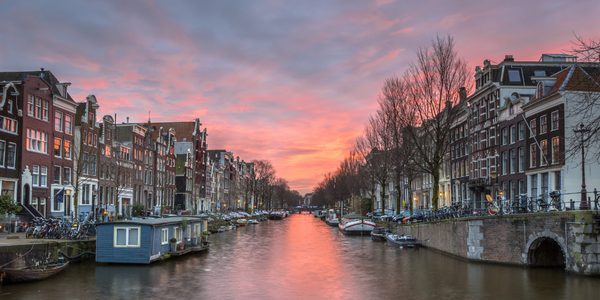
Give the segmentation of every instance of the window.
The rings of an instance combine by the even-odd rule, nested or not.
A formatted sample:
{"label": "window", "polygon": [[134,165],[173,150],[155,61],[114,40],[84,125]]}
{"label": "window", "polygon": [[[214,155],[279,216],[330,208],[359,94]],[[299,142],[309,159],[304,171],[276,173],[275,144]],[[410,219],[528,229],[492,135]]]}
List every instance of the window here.
{"label": "window", "polygon": [[516,142],[517,138],[516,132],[516,128],[515,125],[512,125],[509,127],[510,131],[511,138],[510,142],[511,144]]}
{"label": "window", "polygon": [[17,134],[17,125],[18,125],[17,121],[9,118],[0,116],[0,130],[10,132],[16,134]]}
{"label": "window", "polygon": [[161,229],[161,245],[163,245],[168,244],[169,240],[168,235],[168,228],[165,228]]}
{"label": "window", "polygon": [[140,243],[140,227],[114,227],[114,247],[139,247]]}
{"label": "window", "polygon": [[111,147],[108,145],[106,145],[105,148],[105,155],[108,157],[112,156],[111,155]]}
{"label": "window", "polygon": [[89,205],[90,203],[90,184],[83,184],[82,189],[82,205]]}
{"label": "window", "polygon": [[558,137],[556,137],[552,139],[552,164],[555,164],[559,162],[560,160],[560,138]]}
{"label": "window", "polygon": [[27,129],[27,143],[26,141],[27,150],[42,153],[47,153],[47,146],[48,134],[43,132],[30,129]]}
{"label": "window", "polygon": [[86,152],[84,152],[82,158],[82,174],[88,174],[88,170],[89,154]]}
{"label": "window", "polygon": [[519,122],[517,126],[518,128],[519,140],[523,140],[525,136],[524,133],[524,126],[523,122]]}
{"label": "window", "polygon": [[562,183],[561,176],[561,171],[556,171],[555,173],[554,171],[554,175],[555,183],[554,190],[556,190],[560,191],[562,188],[562,186],[561,181]]}
{"label": "window", "polygon": [[9,143],[7,150],[7,154],[6,165],[8,168],[12,168],[14,169],[16,165],[16,153],[17,147],[16,149],[16,144],[12,143]]}
{"label": "window", "polygon": [[53,184],[61,184],[61,167],[59,166],[54,166],[53,175]]}
{"label": "window", "polygon": [[71,145],[71,141],[65,140],[64,143],[64,158],[67,159],[71,159],[72,155]]}
{"label": "window", "polygon": [[531,195],[533,197],[537,197],[538,195],[538,191],[537,186],[538,188],[537,179],[538,175],[531,175],[530,177]]}
{"label": "window", "polygon": [[38,186],[39,184],[39,166],[37,165],[33,165],[32,172],[32,183],[34,186]]}
{"label": "window", "polygon": [[55,112],[55,130],[61,132],[63,131],[63,116],[62,112],[57,112],[59,111]]}
{"label": "window", "polygon": [[519,163],[519,172],[523,172],[524,170],[525,162],[524,151],[522,147],[520,147],[519,149],[518,147]]}
{"label": "window", "polygon": [[48,121],[48,117],[49,103],[47,100],[44,100],[43,103],[43,115],[42,119],[46,121]]}
{"label": "window", "polygon": [[512,83],[521,83],[521,79],[520,75],[519,70],[508,70],[509,82]]}
{"label": "window", "polygon": [[71,169],[66,167],[64,169],[64,184],[71,184]]}
{"label": "window", "polygon": [[534,143],[530,145],[530,167],[535,167],[537,163],[537,147],[535,143]]}
{"label": "window", "polygon": [[88,132],[87,141],[87,145],[88,145],[92,146],[93,144],[93,140],[92,142],[93,137],[93,133],[92,132]]}
{"label": "window", "polygon": [[533,137],[536,135],[537,135],[537,128],[536,119],[534,119],[530,121],[530,127],[531,133],[530,131],[530,136]]}
{"label": "window", "polygon": [[0,167],[4,167],[5,163],[5,158],[6,146],[6,142],[4,141],[0,141]]}
{"label": "window", "polygon": [[90,157],[90,175],[96,175],[96,155],[93,155],[93,153]]}
{"label": "window", "polygon": [[201,223],[200,225],[199,223],[194,225],[194,230],[195,236],[200,237],[201,237],[202,234],[201,229]]}
{"label": "window", "polygon": [[43,166],[39,169],[41,169],[40,176],[40,186],[45,187],[47,186],[47,176],[48,167],[44,166]]}
{"label": "window", "polygon": [[515,113],[515,108],[512,102],[509,105],[509,114],[512,115]]}
{"label": "window", "polygon": [[548,157],[548,142],[547,140],[543,140],[540,142],[541,152],[541,160],[540,165],[547,165],[548,161],[547,159]]}
{"label": "window", "polygon": [[502,132],[502,145],[506,145],[508,142],[508,135],[507,128],[503,128],[501,132]]}
{"label": "window", "polygon": [[35,111],[35,115],[33,115],[37,118],[41,118],[42,114],[42,99],[38,97],[36,99]]}
{"label": "window", "polygon": [[28,103],[28,110],[27,112],[28,116],[35,116],[35,96],[30,94],[29,96]]}
{"label": "window", "polygon": [[61,157],[62,153],[62,140],[58,138],[55,138],[54,141],[54,156],[59,157]]}
{"label": "window", "polygon": [[557,130],[558,130],[559,126],[559,112],[557,111],[555,111],[551,113],[551,120],[552,118],[551,129],[552,131]]}
{"label": "window", "polygon": [[519,183],[519,194],[524,194],[526,193],[526,189],[525,182],[524,180],[520,180]]}
{"label": "window", "polygon": [[547,119],[546,115],[544,115],[540,117],[540,134],[546,133],[547,131]]}
{"label": "window", "polygon": [[516,171],[516,154],[515,149],[511,149],[513,150],[510,150],[510,171],[511,173],[515,173]]}
{"label": "window", "polygon": [[539,77],[545,77],[546,75],[546,74],[545,70],[534,70],[534,76]]}
{"label": "window", "polygon": [[507,154],[506,152],[502,152],[502,171],[503,173],[501,174],[506,175],[508,172],[508,165]]}
{"label": "window", "polygon": [[67,134],[72,134],[72,116],[70,115],[65,115],[64,122],[64,132]]}
{"label": "window", "polygon": [[178,227],[174,227],[174,231],[172,232],[174,232],[173,237],[176,238],[178,243],[182,241],[182,230]]}

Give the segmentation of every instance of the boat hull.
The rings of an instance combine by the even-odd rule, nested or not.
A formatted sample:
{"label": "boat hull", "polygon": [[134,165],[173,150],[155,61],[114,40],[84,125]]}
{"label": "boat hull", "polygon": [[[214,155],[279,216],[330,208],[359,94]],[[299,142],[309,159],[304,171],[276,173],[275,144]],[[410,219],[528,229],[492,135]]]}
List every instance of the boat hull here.
{"label": "boat hull", "polygon": [[394,246],[397,246],[405,248],[417,248],[421,245],[420,244],[417,240],[409,236],[403,236],[392,234],[388,234],[386,237],[387,243]]}
{"label": "boat hull", "polygon": [[342,233],[350,235],[370,235],[372,231],[376,226],[374,222],[363,220],[352,220],[340,225],[339,224],[339,228]]}
{"label": "boat hull", "polygon": [[24,282],[28,282],[42,280],[54,275],[64,270],[68,266],[69,262],[64,263],[56,265],[51,267],[40,269],[18,269],[6,268],[0,269],[0,273],[4,274],[3,282],[7,282],[15,283]]}

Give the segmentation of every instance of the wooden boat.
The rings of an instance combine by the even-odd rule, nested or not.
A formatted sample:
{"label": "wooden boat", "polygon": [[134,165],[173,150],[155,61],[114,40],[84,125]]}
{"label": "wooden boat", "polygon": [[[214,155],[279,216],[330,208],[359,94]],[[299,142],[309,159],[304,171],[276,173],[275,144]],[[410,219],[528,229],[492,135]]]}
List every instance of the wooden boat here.
{"label": "wooden boat", "polygon": [[386,241],[386,235],[390,233],[390,230],[384,227],[375,227],[371,232],[371,237],[373,241]]}
{"label": "wooden boat", "polygon": [[44,266],[45,267],[27,268],[4,268],[0,269],[0,273],[1,273],[3,277],[3,281],[13,283],[25,282],[36,281],[45,279],[62,271],[68,266],[69,262],[68,262]]}
{"label": "wooden boat", "polygon": [[271,212],[269,215],[269,220],[283,220],[284,216],[283,217],[283,213],[279,212]]}
{"label": "wooden boat", "polygon": [[237,225],[240,226],[247,226],[248,224],[248,223],[247,219],[238,219],[237,221]]}
{"label": "wooden boat", "polygon": [[420,246],[420,244],[416,239],[409,235],[388,234],[386,237],[387,242],[391,245],[398,246],[406,248],[416,248]]}
{"label": "wooden boat", "polygon": [[373,222],[365,219],[365,217],[360,215],[344,215],[339,223],[339,228],[341,232],[345,234],[364,235],[369,235],[376,226],[377,225]]}

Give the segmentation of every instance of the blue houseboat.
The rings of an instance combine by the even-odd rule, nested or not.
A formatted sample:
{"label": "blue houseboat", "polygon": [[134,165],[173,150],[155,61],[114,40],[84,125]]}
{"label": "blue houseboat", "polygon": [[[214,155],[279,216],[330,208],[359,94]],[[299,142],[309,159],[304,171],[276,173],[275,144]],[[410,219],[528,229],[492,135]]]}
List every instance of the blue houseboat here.
{"label": "blue houseboat", "polygon": [[[97,224],[96,262],[111,263],[129,263],[148,264],[154,261],[173,255],[181,255],[189,252],[207,249],[201,242],[201,235],[206,229],[206,218],[195,216],[188,216],[184,217],[177,217],[110,222]],[[170,241],[173,237],[178,241],[172,248]],[[184,250],[179,248],[183,242]]]}

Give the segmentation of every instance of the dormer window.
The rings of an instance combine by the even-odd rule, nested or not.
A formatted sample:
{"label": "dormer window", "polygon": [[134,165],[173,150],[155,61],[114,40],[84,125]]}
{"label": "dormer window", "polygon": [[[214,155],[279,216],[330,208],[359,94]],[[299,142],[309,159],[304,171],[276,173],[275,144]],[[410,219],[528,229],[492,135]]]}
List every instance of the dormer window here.
{"label": "dormer window", "polygon": [[534,70],[534,76],[539,77],[545,77],[546,75],[546,74],[545,70]]}
{"label": "dormer window", "polygon": [[519,71],[520,70],[508,70],[509,82],[512,83],[521,83],[521,77]]}
{"label": "dormer window", "polygon": [[544,83],[541,81],[540,81],[537,86],[537,91],[536,96],[538,99],[544,96]]}
{"label": "dormer window", "polygon": [[512,102],[510,102],[509,107],[510,116],[511,115],[515,114],[514,113],[514,106]]}

